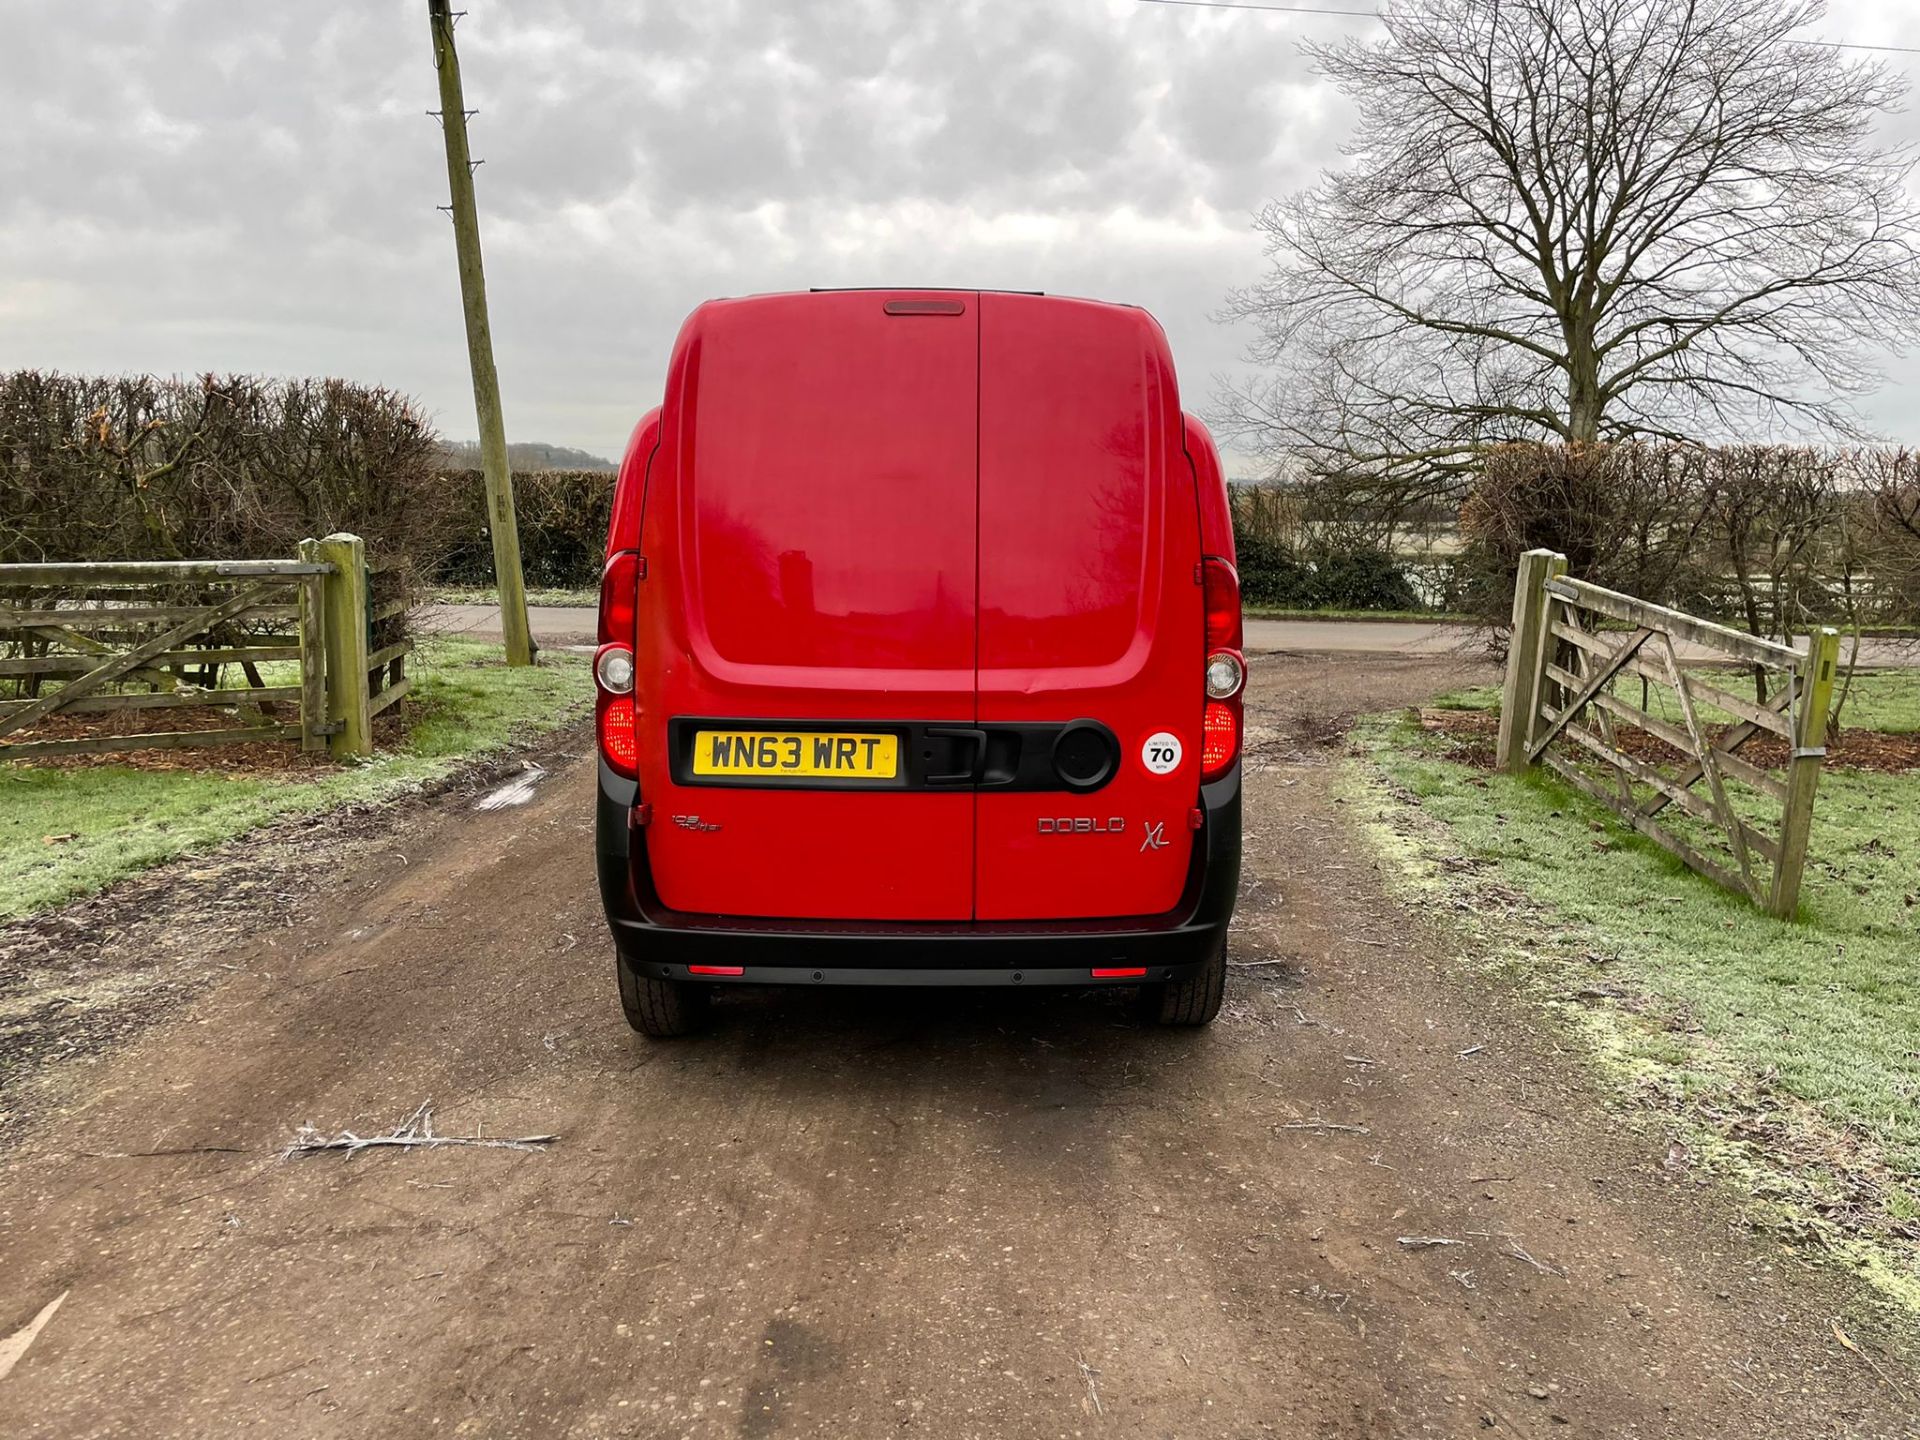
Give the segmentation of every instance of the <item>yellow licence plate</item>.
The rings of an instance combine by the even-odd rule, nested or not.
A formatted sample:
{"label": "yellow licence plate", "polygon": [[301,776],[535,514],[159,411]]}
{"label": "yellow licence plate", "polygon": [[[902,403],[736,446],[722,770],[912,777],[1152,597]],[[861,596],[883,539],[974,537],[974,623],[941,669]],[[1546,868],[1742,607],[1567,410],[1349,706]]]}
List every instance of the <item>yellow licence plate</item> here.
{"label": "yellow licence plate", "polygon": [[899,772],[898,738],[894,735],[866,733],[711,730],[696,733],[691,766],[694,775],[894,780]]}

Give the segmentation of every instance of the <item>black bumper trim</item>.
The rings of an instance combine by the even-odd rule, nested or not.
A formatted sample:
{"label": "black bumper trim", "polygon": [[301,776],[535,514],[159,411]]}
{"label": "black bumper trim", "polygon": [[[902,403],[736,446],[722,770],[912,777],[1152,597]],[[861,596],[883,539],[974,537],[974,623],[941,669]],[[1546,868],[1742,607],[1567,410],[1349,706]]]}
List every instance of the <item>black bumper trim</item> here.
{"label": "black bumper trim", "polygon": [[744,966],[749,974],[780,972],[772,981],[760,977],[747,983],[916,984],[1004,984],[1018,971],[1023,985],[1104,984],[1089,974],[1095,968],[1147,966],[1179,977],[1205,962],[1224,943],[1237,896],[1241,851],[1240,767],[1201,788],[1202,821],[1185,890],[1175,910],[1161,916],[1065,921],[905,923],[752,918],[690,914],[665,908],[654,891],[643,847],[635,847],[630,824],[638,787],[600,762],[596,823],[596,857],[600,891],[612,934],[623,961],[642,973],[679,975],[686,965]]}
{"label": "black bumper trim", "polygon": [[1040,988],[1074,986],[1134,986],[1182,980],[1203,968],[1202,962],[1149,966],[1146,976],[1094,977],[1087,968],[995,966],[991,967],[810,966],[794,963],[744,965],[740,975],[694,974],[686,965],[623,957],[622,961],[638,973],[666,979],[718,984],[908,987],[1004,987]]}

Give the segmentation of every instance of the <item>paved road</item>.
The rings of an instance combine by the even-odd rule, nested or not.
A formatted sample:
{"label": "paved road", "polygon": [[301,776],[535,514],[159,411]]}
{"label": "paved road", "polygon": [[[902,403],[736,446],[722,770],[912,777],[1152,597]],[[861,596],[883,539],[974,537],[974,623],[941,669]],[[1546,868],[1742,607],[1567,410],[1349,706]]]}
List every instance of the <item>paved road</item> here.
{"label": "paved road", "polygon": [[[1472,655],[1482,652],[1488,636],[1473,626],[1424,622],[1254,619],[1245,622],[1248,653],[1351,654],[1419,656]],[[547,645],[591,644],[595,637],[594,611],[577,607],[532,607],[528,613],[537,642]],[[485,605],[435,605],[424,608],[424,623],[431,630],[482,637],[499,636],[498,609]],[[1920,664],[1920,644],[1868,640],[1862,645],[1861,663],[1877,665]],[[1705,650],[1682,644],[1681,659],[1689,661],[1710,658]]]}
{"label": "paved road", "polygon": [[[474,1435],[996,1440],[1036,1437],[1664,1437],[1902,1436],[1900,1402],[1831,1338],[1830,1315],[1865,1333],[1857,1300],[1746,1228],[1728,1195],[1672,1167],[1658,1118],[1632,1123],[1597,1100],[1533,998],[1444,959],[1466,940],[1392,901],[1332,779],[1344,713],[1404,705],[1482,674],[1454,660],[1371,660],[1273,658],[1254,667],[1245,881],[1227,1009],[1208,1033],[1158,1033],[1131,1024],[1116,995],[733,993],[706,1037],[649,1045],[624,1029],[590,871],[592,760],[585,735],[563,736],[525,807],[480,810],[472,794],[371,817],[338,846],[316,825],[283,865],[270,843],[182,862],[125,905],[103,900],[33,932],[57,949],[47,983],[83,1039],[135,979],[178,969],[202,988],[131,1041],[81,1047],[23,1092],[0,1173],[0,1337],[65,1291],[68,1299],[0,1389],[0,1427],[9,1437]],[[474,1148],[277,1158],[298,1126],[383,1132],[431,1098],[444,1135],[558,1135],[545,1154]]]}

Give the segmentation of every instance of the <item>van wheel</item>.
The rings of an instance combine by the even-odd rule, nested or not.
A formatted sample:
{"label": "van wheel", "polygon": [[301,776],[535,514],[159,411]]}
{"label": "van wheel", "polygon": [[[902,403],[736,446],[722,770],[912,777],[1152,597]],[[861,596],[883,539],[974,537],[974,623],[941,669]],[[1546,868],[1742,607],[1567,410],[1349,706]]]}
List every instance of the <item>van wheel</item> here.
{"label": "van wheel", "polygon": [[616,965],[622,1008],[632,1030],[653,1038],[671,1038],[691,1034],[704,1027],[710,1011],[710,994],[707,988],[686,982],[660,979],[638,974],[634,965],[625,956],[616,956]]}
{"label": "van wheel", "polygon": [[1204,966],[1186,979],[1142,988],[1141,1007],[1144,1018],[1153,1023],[1171,1026],[1196,1027],[1210,1024],[1217,1016],[1223,1001],[1226,972],[1226,945],[1224,940]]}

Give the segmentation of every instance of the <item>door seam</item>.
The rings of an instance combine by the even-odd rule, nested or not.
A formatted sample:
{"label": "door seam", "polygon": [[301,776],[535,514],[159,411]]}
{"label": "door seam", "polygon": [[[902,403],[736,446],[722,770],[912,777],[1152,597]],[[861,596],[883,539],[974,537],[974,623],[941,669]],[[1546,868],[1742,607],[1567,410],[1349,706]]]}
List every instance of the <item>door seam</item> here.
{"label": "door seam", "polygon": [[[984,293],[976,291],[974,312],[976,333],[975,438],[975,588],[973,610],[973,636],[972,724],[979,726],[981,713],[980,690],[981,599],[982,419],[983,405]],[[977,922],[979,918],[979,877],[982,840],[979,785],[977,781],[970,790],[971,823],[969,916]]]}

